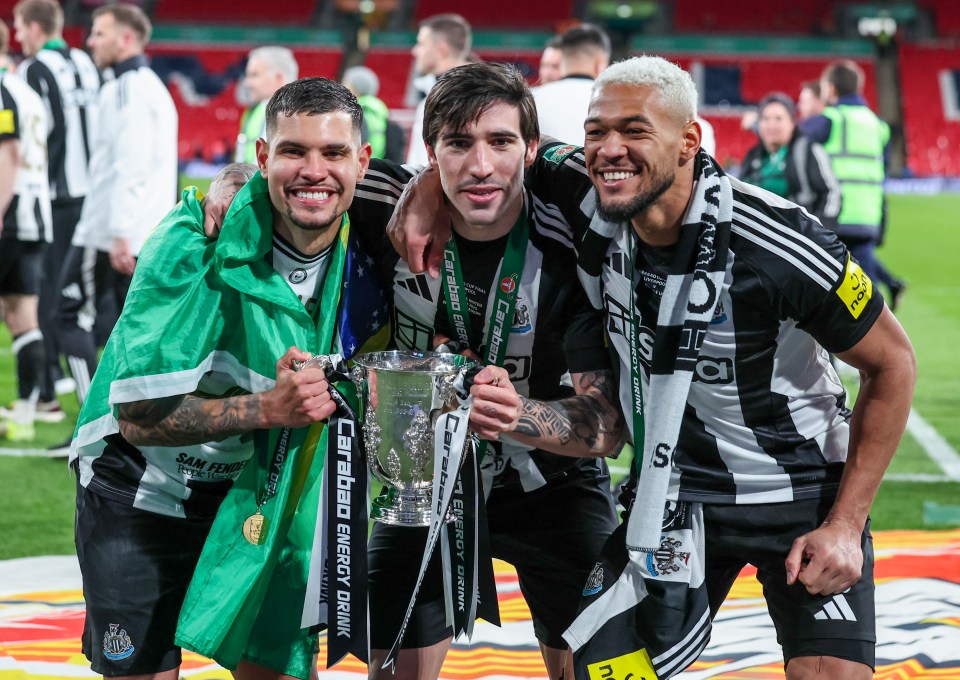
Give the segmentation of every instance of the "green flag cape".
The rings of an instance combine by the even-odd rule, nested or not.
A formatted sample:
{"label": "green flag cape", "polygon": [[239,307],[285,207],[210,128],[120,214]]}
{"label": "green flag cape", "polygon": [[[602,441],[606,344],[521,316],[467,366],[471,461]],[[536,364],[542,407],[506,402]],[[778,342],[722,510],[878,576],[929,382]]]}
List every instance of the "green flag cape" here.
{"label": "green flag cape", "polygon": [[[346,215],[336,241],[318,317],[315,321],[266,257],[272,249],[272,209],[265,180],[258,174],[238,193],[224,221],[224,229],[216,243],[202,236],[202,209],[194,190],[185,191],[181,203],[166,217],[144,247],[118,329],[111,336],[79,420],[73,454],[81,458],[81,481],[85,463],[103,451],[103,437],[118,432],[116,404],[190,393],[211,376],[249,393],[273,387],[276,361],[291,345],[316,354],[341,350],[342,339],[335,333],[345,286],[344,271],[348,261],[349,225]],[[220,508],[182,611],[177,643],[234,668],[241,657],[291,675],[307,678],[315,641],[299,628],[325,448],[323,424],[291,431],[288,453],[275,496],[261,509],[270,525],[260,545],[248,544],[239,530],[244,519],[255,511],[265,480],[265,469],[281,430],[258,431],[255,463],[247,465]],[[350,338],[350,344],[369,349],[382,345],[390,330]]]}

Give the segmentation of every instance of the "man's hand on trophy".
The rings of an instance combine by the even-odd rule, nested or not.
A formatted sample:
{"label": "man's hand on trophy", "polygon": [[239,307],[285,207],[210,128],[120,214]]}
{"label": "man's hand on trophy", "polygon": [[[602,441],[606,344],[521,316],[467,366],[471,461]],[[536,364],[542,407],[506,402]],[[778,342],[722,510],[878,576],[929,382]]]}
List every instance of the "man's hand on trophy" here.
{"label": "man's hand on trophy", "polygon": [[236,194],[258,169],[255,165],[247,163],[233,163],[221,169],[211,182],[209,189],[201,202],[204,216],[203,225],[205,235],[209,238],[216,239],[219,235],[224,218]]}
{"label": "man's hand on trophy", "polygon": [[522,411],[522,399],[513,386],[505,369],[494,366],[486,366],[475,377],[470,392],[474,399],[470,419],[470,427],[483,439],[496,440],[500,435],[515,430]]}
{"label": "man's hand on trophy", "polygon": [[335,412],[336,406],[329,394],[329,385],[322,367],[312,363],[298,370],[297,364],[308,361],[312,357],[311,353],[292,347],[277,361],[276,384],[272,389],[262,393],[261,404],[261,415],[262,427],[302,427],[327,418]]}
{"label": "man's hand on trophy", "polygon": [[442,353],[460,354],[476,362],[480,362],[480,357],[469,348],[463,349],[460,343],[449,338],[442,334],[438,333],[434,335],[432,345],[435,352]]}
{"label": "man's hand on trophy", "polygon": [[397,252],[408,264],[413,273],[426,271],[436,279],[440,276],[445,245],[450,237],[450,214],[444,200],[444,193],[436,167],[430,166],[412,178],[407,184],[396,206],[386,231]]}

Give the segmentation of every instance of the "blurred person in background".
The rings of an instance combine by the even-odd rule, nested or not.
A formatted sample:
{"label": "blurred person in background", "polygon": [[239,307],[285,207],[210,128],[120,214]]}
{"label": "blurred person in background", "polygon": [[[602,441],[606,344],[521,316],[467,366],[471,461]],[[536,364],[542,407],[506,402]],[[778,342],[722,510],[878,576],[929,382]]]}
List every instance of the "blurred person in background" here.
{"label": "blurred person in background", "polygon": [[820,145],[812,142],[799,132],[796,122],[796,107],[789,96],[779,91],[765,96],[758,106],[758,127],[759,143],[748,151],[741,166],[740,179],[772,192],[804,207],[827,227],[834,229],[841,206],[841,190],[831,167],[829,157]]}
{"label": "blurred person in background", "polygon": [[570,29],[560,35],[556,42],[561,54],[561,78],[533,90],[542,135],[581,146],[584,141],[584,124],[594,80],[610,63],[611,46],[609,36],[600,27],[590,24],[584,24]]}
{"label": "blurred person in background", "polygon": [[[38,305],[45,250],[52,234],[49,189],[47,177],[46,114],[42,100],[25,82],[5,67],[0,66],[0,213],[2,220],[0,231],[0,294],[5,322],[12,337],[12,352],[15,359],[19,395],[0,425],[0,439],[29,440],[33,438],[33,420],[39,392],[45,354],[42,334],[38,323]],[[0,21],[0,60],[8,65],[9,29]]]}
{"label": "blurred person in background", "polygon": [[[472,30],[470,24],[459,14],[442,14],[429,17],[420,24],[416,43],[412,50],[414,58],[414,70],[418,76],[414,82],[415,87],[426,97],[432,88],[438,76],[451,68],[471,62]],[[426,165],[429,161],[423,139],[424,99],[417,106],[410,135],[410,142],[406,160],[407,164]]]}
{"label": "blurred person in background", "polygon": [[249,53],[244,76],[241,84],[242,94],[249,105],[241,116],[240,131],[237,138],[235,153],[235,162],[256,163],[256,141],[265,135],[265,110],[268,99],[282,86],[298,79],[299,71],[298,64],[291,50],[285,47],[273,46],[265,46],[254,49]]}
{"label": "blurred person in background", "polygon": [[[823,114],[825,103],[820,82],[816,81],[810,81],[803,84],[798,101],[798,111],[801,124],[807,119]],[[874,256],[874,263],[876,280],[886,286],[889,291],[888,301],[891,309],[895,311],[907,286],[906,282],[892,274],[879,259]],[[875,247],[882,245],[888,223],[888,216],[886,196],[883,197],[881,221]],[[858,92],[862,91],[862,74],[860,74],[860,83]]]}
{"label": "blurred person in background", "polygon": [[869,278],[878,280],[879,267],[873,250],[879,240],[884,210],[885,149],[890,137],[890,127],[872,111],[863,95],[864,77],[862,69],[853,61],[841,60],[830,64],[821,75],[821,98],[826,105],[822,112],[802,121],[801,129],[812,141],[822,144],[829,155],[834,173],[841,184],[842,206],[837,222],[836,231]]}
{"label": "blurred person in background", "polygon": [[342,82],[356,97],[364,112],[363,141],[371,145],[372,158],[385,159],[397,162],[403,162],[403,157],[406,146],[406,139],[403,130],[395,123],[389,120],[389,110],[385,103],[377,97],[379,89],[379,79],[375,72],[366,66],[353,66],[344,72]]}
{"label": "blurred person in background", "polygon": [[166,86],[148,66],[143,47],[149,42],[152,26],[144,11],[134,5],[121,3],[99,7],[93,14],[93,24],[87,43],[95,64],[102,69],[111,68],[115,77],[100,88],[98,121],[92,135],[89,200],[85,201],[61,275],[58,320],[59,342],[77,386],[78,401],[84,402],[97,362],[97,341],[93,332],[94,326],[111,330],[123,305],[141,246],[151,230],[175,204],[177,185],[177,112]]}
{"label": "blurred person in background", "polygon": [[562,55],[559,46],[560,36],[555,36],[548,41],[544,49],[539,63],[538,84],[543,85],[559,80],[562,76]]}
{"label": "blurred person in background", "polygon": [[814,116],[822,114],[824,107],[824,103],[821,96],[821,90],[819,81],[807,81],[802,84],[798,97],[797,104],[797,120],[803,121]]}
{"label": "blurred person in background", "polygon": [[73,388],[70,380],[65,381],[59,359],[60,352],[56,339],[56,313],[59,291],[57,284],[89,186],[90,135],[95,126],[98,94],[101,82],[98,70],[86,52],[81,49],[69,47],[62,37],[63,12],[57,0],[22,0],[13,7],[14,27],[24,58],[17,72],[41,98],[48,114],[45,133],[48,158],[48,177],[52,211],[52,244],[46,249],[39,301],[39,320],[45,347],[46,363],[37,406],[37,420],[58,422],[65,417],[56,396]]}

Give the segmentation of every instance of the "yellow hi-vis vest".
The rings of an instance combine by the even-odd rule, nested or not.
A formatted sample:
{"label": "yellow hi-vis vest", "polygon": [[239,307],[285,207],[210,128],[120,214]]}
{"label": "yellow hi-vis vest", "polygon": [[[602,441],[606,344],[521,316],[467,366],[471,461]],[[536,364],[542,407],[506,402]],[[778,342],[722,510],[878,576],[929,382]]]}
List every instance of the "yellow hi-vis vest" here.
{"label": "yellow hi-vis vest", "polygon": [[883,150],[890,137],[890,128],[865,105],[839,105],[827,107],[822,113],[832,121],[830,135],[824,146],[831,159],[832,168],[841,186],[842,206],[838,219],[837,232],[841,237],[878,239],[882,217],[884,169]]}
{"label": "yellow hi-vis vest", "polygon": [[235,162],[239,162],[257,164],[256,151],[256,142],[265,132],[265,111],[267,102],[263,101],[244,111],[241,119],[240,132],[237,138],[236,149],[234,158]]}

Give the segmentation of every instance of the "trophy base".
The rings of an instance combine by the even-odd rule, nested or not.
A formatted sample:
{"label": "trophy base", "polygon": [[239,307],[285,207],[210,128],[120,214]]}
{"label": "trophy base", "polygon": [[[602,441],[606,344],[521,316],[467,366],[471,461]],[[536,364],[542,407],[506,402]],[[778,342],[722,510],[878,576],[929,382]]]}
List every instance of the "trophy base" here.
{"label": "trophy base", "polygon": [[[373,500],[369,517],[375,521],[392,526],[421,527],[427,527],[431,524],[432,508],[432,494],[430,489],[421,489],[401,490],[390,487],[385,495],[381,495]],[[444,522],[449,523],[455,520],[456,516],[451,504],[447,509]]]}

